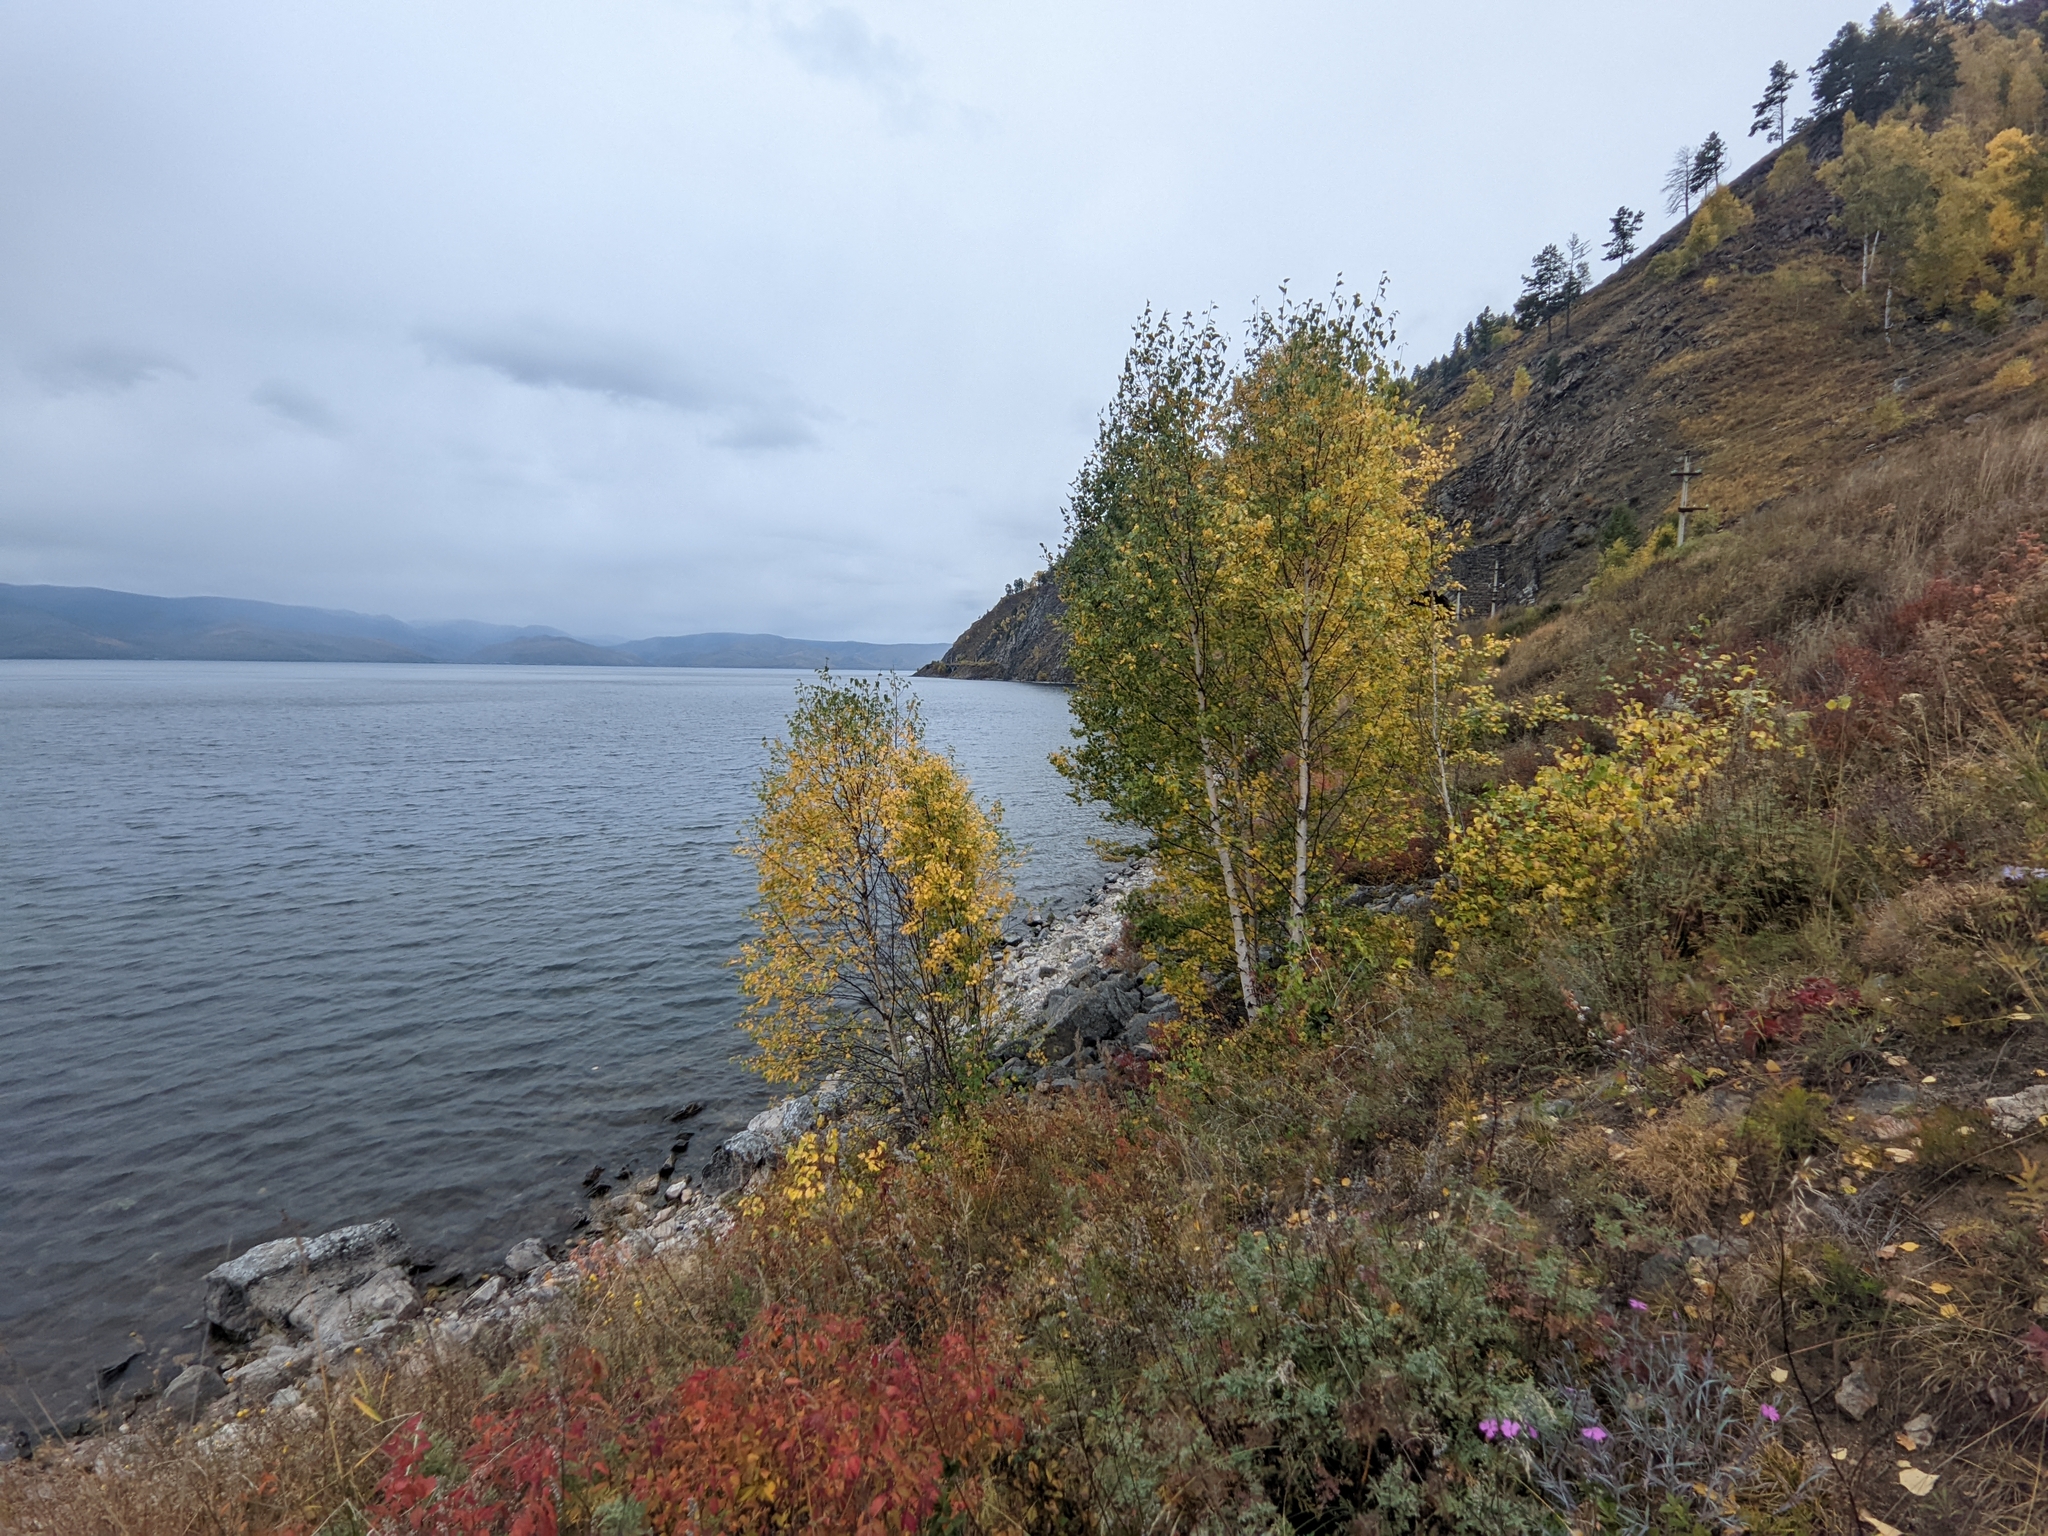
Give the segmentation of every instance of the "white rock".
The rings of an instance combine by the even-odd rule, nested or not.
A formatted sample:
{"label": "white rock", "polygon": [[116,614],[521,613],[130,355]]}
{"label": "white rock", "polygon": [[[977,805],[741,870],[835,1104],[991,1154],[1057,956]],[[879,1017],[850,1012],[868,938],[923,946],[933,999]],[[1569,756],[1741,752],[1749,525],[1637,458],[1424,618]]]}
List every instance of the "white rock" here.
{"label": "white rock", "polygon": [[523,1277],[546,1265],[550,1261],[546,1249],[538,1238],[528,1237],[516,1244],[506,1255],[506,1266],[517,1275]]}
{"label": "white rock", "polygon": [[374,1335],[381,1336],[399,1322],[418,1316],[422,1305],[405,1269],[393,1265],[338,1294],[330,1291],[317,1292],[293,1309],[289,1319],[293,1326],[313,1335],[320,1346],[331,1350],[358,1343]]}
{"label": "white rock", "polygon": [[2048,1083],[2042,1083],[2011,1095],[1989,1098],[1984,1102],[1998,1129],[2008,1135],[2019,1135],[2038,1127],[2048,1115]]}

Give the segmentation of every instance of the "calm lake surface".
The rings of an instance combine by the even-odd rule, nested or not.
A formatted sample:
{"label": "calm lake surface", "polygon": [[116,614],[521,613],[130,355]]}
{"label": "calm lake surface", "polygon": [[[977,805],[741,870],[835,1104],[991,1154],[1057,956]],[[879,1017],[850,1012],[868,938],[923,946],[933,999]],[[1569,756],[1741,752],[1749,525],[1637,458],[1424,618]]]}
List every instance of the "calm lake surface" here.
{"label": "calm lake surface", "polygon": [[[224,1257],[266,1238],[391,1215],[426,1257],[468,1270],[495,1264],[521,1234],[562,1235],[578,1211],[578,1180],[596,1162],[653,1169],[670,1140],[669,1114],[702,1100],[689,1169],[775,1095],[739,1065],[734,954],[752,885],[734,847],[769,736],[778,732],[801,674],[789,672],[202,663],[0,662],[0,1419],[22,1422],[83,1407],[96,1365],[198,1350],[199,1276]],[[948,749],[1030,852],[1019,893],[1043,907],[1071,908],[1101,877],[1087,840],[1102,823],[1069,800],[1045,757],[1069,739],[1065,693],[1026,685],[919,680],[930,741]]]}

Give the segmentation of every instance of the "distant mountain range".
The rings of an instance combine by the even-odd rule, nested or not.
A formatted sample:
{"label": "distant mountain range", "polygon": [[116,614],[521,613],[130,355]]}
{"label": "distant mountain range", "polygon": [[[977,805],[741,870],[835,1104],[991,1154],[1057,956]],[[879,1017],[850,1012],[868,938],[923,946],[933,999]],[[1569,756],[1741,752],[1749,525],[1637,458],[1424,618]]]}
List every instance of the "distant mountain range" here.
{"label": "distant mountain range", "polygon": [[807,640],[760,634],[706,633],[595,645],[545,626],[518,627],[465,621],[411,624],[386,616],[223,598],[164,598],[92,588],[0,584],[0,659],[139,659],[386,662],[543,665],[787,668],[910,671],[945,654],[944,645]]}

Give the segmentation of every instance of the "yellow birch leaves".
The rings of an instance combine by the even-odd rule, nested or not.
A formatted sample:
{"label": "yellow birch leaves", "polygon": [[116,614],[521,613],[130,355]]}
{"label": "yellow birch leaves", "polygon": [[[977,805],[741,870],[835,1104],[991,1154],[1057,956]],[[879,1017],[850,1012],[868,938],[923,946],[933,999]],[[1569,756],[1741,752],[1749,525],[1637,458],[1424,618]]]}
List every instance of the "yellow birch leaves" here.
{"label": "yellow birch leaves", "polygon": [[984,811],[950,760],[924,746],[917,707],[900,682],[827,679],[801,690],[784,739],[769,744],[770,762],[757,788],[759,808],[742,849],[759,875],[758,934],[741,947],[741,988],[749,1003],[741,1025],[759,1046],[755,1067],[771,1080],[802,1081],[845,1069],[859,1085],[888,1095],[910,1116],[924,1118],[971,1078],[985,1049],[993,949],[1010,902],[1009,853],[997,806]]}

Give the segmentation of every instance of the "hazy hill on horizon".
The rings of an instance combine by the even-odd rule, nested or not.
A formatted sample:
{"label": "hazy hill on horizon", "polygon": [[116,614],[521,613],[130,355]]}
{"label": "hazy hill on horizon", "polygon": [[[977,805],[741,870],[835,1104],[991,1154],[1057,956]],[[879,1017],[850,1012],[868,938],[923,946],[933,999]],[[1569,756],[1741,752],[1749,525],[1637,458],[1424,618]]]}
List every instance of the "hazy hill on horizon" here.
{"label": "hazy hill on horizon", "polygon": [[812,668],[828,665],[855,670],[913,669],[944,654],[945,645],[796,639],[764,634],[711,633],[654,637],[609,646],[589,644],[552,627],[497,625],[475,621],[407,622],[388,616],[221,597],[170,598],[95,588],[0,583],[0,659],[253,660],[612,666]]}

